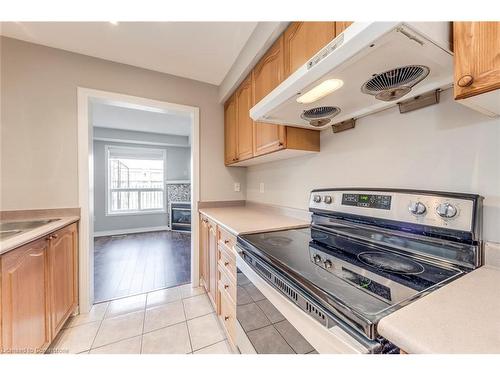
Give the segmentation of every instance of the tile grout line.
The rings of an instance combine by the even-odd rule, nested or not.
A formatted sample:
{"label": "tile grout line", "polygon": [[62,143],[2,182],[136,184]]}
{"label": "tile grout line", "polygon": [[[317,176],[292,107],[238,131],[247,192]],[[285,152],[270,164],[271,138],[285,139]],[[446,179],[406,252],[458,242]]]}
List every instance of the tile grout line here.
{"label": "tile grout line", "polygon": [[141,335],[140,349],[140,353],[138,354],[142,354],[143,346],[144,329],[145,325],[146,314],[146,310],[147,304],[148,296],[146,293],[146,296],[144,312],[142,326]]}
{"label": "tile grout line", "polygon": [[[100,323],[93,340],[92,341],[92,342],[89,349],[89,354],[92,349],[98,334],[99,334],[101,328],[110,305],[109,301],[108,304],[106,307],[106,309],[103,315],[103,317],[100,321]],[[93,305],[92,308],[94,307]]]}
{"label": "tile grout line", "polygon": [[[190,353],[192,353],[194,352],[192,343],[190,330],[189,327],[186,313],[183,300],[181,298],[181,302],[185,319],[184,323],[185,323],[188,334],[189,343],[191,351]],[[182,294],[181,292],[181,296],[182,298]]]}

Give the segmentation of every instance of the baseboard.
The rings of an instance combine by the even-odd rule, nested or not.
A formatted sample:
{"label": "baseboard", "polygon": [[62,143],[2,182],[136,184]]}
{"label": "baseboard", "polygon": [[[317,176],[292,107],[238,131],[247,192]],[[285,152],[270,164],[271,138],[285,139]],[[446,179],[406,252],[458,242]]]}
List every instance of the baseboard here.
{"label": "baseboard", "polygon": [[138,233],[142,233],[158,231],[170,230],[170,226],[159,226],[155,227],[134,228],[128,229],[122,229],[106,231],[102,231],[94,232],[94,237],[110,236],[114,235],[131,234]]}

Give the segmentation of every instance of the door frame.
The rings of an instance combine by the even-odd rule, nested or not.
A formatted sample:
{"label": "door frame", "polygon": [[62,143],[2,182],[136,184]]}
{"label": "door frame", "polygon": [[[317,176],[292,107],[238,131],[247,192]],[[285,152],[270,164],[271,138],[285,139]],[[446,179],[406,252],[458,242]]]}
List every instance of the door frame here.
{"label": "door frame", "polygon": [[158,111],[171,111],[188,113],[191,117],[191,214],[192,218],[191,245],[191,281],[194,287],[199,285],[198,273],[199,269],[198,248],[199,224],[196,219],[200,194],[200,180],[199,165],[200,143],[199,136],[200,132],[199,111],[198,107],[184,105],[112,92],[92,89],[83,87],[77,87],[77,96],[78,130],[77,134],[78,142],[78,198],[80,210],[79,235],[79,313],[89,312],[94,302],[94,287],[93,220],[94,214],[93,127],[90,123],[90,103],[95,101],[109,104],[116,103],[125,104],[130,108]]}

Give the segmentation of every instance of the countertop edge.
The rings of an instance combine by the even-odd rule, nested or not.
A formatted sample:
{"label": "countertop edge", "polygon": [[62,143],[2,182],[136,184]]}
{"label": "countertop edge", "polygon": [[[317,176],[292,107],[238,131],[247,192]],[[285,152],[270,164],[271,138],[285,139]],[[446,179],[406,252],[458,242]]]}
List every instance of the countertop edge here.
{"label": "countertop edge", "polygon": [[[66,226],[74,223],[79,221],[81,217],[75,216],[71,216],[67,217],[55,217],[60,220],[49,223],[19,235],[23,237],[22,239],[16,239],[16,236],[4,241],[7,245],[0,244],[0,255],[3,255],[15,249],[33,241],[40,239],[48,234],[60,229]],[[52,217],[48,217],[44,219],[55,219]]]}

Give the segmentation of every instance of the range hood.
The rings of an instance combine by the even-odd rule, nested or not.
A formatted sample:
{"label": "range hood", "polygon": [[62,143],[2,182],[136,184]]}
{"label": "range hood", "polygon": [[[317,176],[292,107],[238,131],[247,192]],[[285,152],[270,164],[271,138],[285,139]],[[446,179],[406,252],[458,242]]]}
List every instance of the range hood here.
{"label": "range hood", "polygon": [[[370,22],[355,22],[265,97],[250,110],[250,116],[256,121],[321,130],[335,123],[358,118],[394,106],[400,101],[421,95],[433,90],[450,88],[453,82],[453,53],[449,50],[451,25],[447,22]],[[311,97],[316,98],[326,91],[333,90],[330,94],[310,103]]]}

